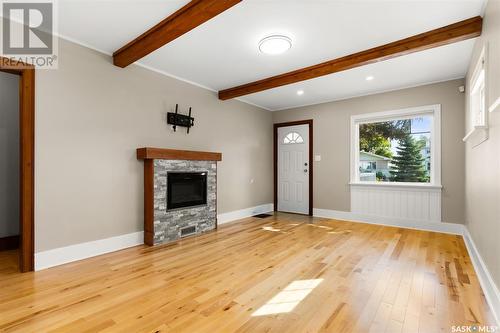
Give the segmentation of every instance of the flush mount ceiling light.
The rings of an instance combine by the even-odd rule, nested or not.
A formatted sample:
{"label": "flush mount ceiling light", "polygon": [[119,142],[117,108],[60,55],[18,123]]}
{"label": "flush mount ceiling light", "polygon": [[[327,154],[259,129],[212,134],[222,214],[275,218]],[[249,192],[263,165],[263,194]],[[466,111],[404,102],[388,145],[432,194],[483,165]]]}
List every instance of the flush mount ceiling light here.
{"label": "flush mount ceiling light", "polygon": [[370,81],[374,79],[374,76],[370,76],[372,75],[366,77],[366,81]]}
{"label": "flush mount ceiling light", "polygon": [[262,53],[270,55],[276,55],[281,54],[289,50],[292,46],[292,42],[290,38],[282,35],[274,35],[263,38],[259,43],[259,49]]}
{"label": "flush mount ceiling light", "polygon": [[304,94],[304,91],[302,90],[298,90],[297,92],[297,96],[298,95],[300,96]]}

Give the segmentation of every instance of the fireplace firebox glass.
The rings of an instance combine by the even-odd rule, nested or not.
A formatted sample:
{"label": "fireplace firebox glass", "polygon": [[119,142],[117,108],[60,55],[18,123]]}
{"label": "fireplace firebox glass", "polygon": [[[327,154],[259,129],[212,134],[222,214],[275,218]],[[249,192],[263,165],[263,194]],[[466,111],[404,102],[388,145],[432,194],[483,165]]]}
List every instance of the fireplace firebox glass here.
{"label": "fireplace firebox glass", "polygon": [[168,172],[167,177],[167,210],[193,206],[206,205],[207,203],[207,172]]}

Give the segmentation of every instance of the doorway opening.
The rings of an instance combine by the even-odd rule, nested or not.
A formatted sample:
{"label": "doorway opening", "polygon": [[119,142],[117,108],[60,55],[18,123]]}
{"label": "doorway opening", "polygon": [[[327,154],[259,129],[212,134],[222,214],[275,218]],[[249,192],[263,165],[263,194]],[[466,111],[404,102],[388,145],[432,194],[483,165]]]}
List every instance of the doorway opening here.
{"label": "doorway opening", "polygon": [[19,198],[18,202],[19,210],[18,240],[14,239],[7,240],[7,242],[14,242],[13,247],[17,242],[19,250],[19,271],[24,272],[34,270],[34,148],[35,140],[34,136],[35,116],[35,70],[33,66],[5,58],[0,57],[0,72],[17,75],[18,77],[18,106],[19,112],[18,117],[19,139],[18,174]]}
{"label": "doorway opening", "polygon": [[313,216],[313,119],[274,124],[274,210],[279,211],[310,215]]}

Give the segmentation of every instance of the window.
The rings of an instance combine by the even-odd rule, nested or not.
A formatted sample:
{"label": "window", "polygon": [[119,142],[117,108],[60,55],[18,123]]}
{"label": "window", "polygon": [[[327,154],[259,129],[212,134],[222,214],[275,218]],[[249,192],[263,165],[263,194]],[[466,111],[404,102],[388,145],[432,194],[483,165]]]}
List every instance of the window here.
{"label": "window", "polygon": [[472,147],[475,147],[488,139],[488,123],[487,100],[486,96],[487,92],[486,82],[487,82],[486,74],[488,45],[485,44],[468,82],[468,105],[468,112],[467,133],[463,139],[464,142],[471,140],[472,142]]}
{"label": "window", "polygon": [[440,105],[422,107],[361,115],[351,117],[352,146],[351,151],[351,183],[362,183],[394,185],[398,184],[440,186]]}
{"label": "window", "polygon": [[292,144],[303,143],[304,141],[301,135],[296,132],[290,132],[284,137],[283,142],[285,144]]}
{"label": "window", "polygon": [[470,119],[472,127],[482,126],[486,126],[486,107],[485,84],[485,65],[484,50],[477,64],[474,72],[471,78],[470,86],[471,88],[469,94],[470,108]]}
{"label": "window", "polygon": [[360,172],[371,172],[376,170],[376,162],[372,162],[360,161]]}

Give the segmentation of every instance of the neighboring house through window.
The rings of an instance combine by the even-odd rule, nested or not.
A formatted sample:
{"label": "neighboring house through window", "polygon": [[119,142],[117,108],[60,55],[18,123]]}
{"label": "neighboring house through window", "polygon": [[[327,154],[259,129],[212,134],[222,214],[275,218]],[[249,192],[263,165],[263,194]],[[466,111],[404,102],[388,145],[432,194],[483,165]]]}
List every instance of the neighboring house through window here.
{"label": "neighboring house through window", "polygon": [[379,178],[388,177],[390,176],[389,167],[390,158],[363,151],[359,151],[359,168],[360,180],[365,181],[375,181]]}

